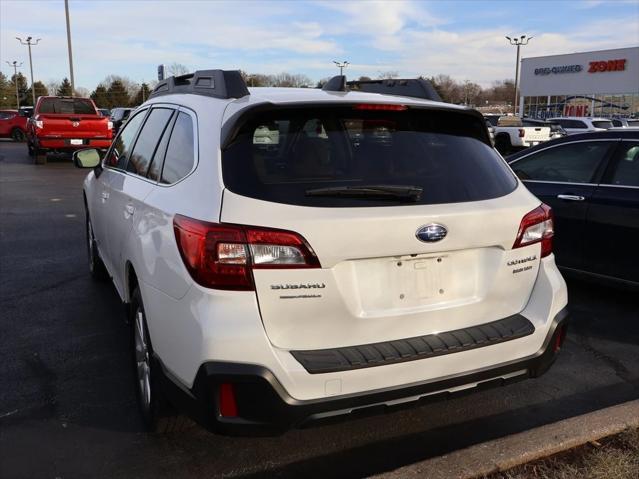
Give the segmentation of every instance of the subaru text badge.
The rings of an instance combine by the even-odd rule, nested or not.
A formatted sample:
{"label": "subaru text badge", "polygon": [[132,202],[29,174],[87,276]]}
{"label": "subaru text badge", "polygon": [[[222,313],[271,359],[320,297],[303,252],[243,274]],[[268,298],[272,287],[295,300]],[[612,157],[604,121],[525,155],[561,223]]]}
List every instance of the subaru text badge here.
{"label": "subaru text badge", "polygon": [[416,235],[417,239],[423,242],[436,242],[442,240],[447,234],[447,229],[443,225],[432,223],[421,227],[417,230]]}

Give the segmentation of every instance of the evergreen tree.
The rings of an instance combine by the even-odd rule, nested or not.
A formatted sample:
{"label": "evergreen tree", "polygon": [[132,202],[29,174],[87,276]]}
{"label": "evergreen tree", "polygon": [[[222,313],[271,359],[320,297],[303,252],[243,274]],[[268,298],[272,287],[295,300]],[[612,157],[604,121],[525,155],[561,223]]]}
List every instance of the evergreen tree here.
{"label": "evergreen tree", "polygon": [[[16,84],[17,82],[21,106],[32,106],[32,97],[28,88],[26,77],[20,72],[16,75],[12,75],[10,85],[11,91],[12,89],[14,100],[15,98],[15,92]],[[13,103],[15,107],[15,99]]]}
{"label": "evergreen tree", "polygon": [[70,83],[69,80],[65,77],[59,87],[55,94],[58,96],[71,96],[73,95],[73,91]]}
{"label": "evergreen tree", "polygon": [[16,105],[16,100],[15,89],[12,90],[12,85],[4,73],[0,72],[0,108],[6,109],[9,108],[15,109]]}
{"label": "evergreen tree", "polygon": [[115,80],[111,82],[107,92],[110,104],[108,108],[119,107],[125,107],[129,105],[130,99],[126,89],[123,83],[119,80]]}
{"label": "evergreen tree", "polygon": [[[41,96],[47,96],[49,93],[47,87],[40,81],[36,81],[33,86],[35,90],[35,94],[36,100]],[[31,87],[29,87],[26,92],[26,95],[29,100],[33,100],[32,99]]]}
{"label": "evergreen tree", "polygon": [[149,97],[151,91],[149,87],[146,83],[142,83],[140,88],[137,93],[135,97],[131,102],[130,106],[135,107],[140,105],[146,101]]}
{"label": "evergreen tree", "polygon": [[104,85],[100,84],[91,94],[90,97],[94,102],[98,108],[110,108],[111,104],[109,100],[107,89]]}

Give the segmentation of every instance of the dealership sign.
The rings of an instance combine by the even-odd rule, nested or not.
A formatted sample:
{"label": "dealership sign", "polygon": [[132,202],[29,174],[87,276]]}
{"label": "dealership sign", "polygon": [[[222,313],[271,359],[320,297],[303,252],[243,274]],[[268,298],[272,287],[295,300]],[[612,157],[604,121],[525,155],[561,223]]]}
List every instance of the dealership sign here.
{"label": "dealership sign", "polygon": [[589,68],[588,73],[593,73],[611,71],[624,71],[625,69],[626,59],[614,59],[616,60],[598,61],[589,62]]}
{"label": "dealership sign", "polygon": [[[589,62],[589,66],[588,73],[592,73],[616,71],[625,71],[626,59],[613,59],[615,60],[599,61],[595,61]],[[540,75],[560,74],[569,73],[578,73],[584,70],[583,66],[579,64],[575,64],[571,65],[562,65],[550,67],[534,68],[534,75]]]}
{"label": "dealership sign", "polygon": [[534,74],[537,75],[562,74],[560,73],[577,73],[582,71],[583,67],[578,64],[574,65],[568,65],[548,67],[541,68],[537,68],[534,70]]}

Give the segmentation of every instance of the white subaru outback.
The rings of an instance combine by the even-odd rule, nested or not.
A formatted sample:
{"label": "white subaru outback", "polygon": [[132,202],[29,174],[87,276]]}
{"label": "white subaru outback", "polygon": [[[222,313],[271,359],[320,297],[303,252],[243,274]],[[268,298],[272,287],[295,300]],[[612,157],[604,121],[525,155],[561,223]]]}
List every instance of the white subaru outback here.
{"label": "white subaru outback", "polygon": [[552,254],[552,212],[525,188],[491,146],[483,117],[472,109],[401,95],[406,82],[386,82],[389,94],[371,93],[337,76],[322,89],[247,88],[238,72],[209,70],[161,81],[147,102],[134,112],[102,159],[94,149],[75,152],[75,165],[93,169],[83,182],[90,270],[95,277],[108,275],[128,308],[140,405],[149,430],[167,430],[180,410],[215,432],[234,434],[274,433],[337,416],[419,403],[424,399],[540,375],[552,364],[565,336],[567,291]]}

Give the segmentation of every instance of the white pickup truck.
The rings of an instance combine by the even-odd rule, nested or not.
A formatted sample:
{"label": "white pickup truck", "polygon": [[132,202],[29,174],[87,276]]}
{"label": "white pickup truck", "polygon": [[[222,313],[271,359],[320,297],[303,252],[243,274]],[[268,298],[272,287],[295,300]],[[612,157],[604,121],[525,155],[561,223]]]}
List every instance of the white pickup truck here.
{"label": "white pickup truck", "polygon": [[[550,127],[522,126],[522,122],[520,118],[515,116],[500,116],[494,125],[495,131],[495,148],[503,154],[510,154],[517,150],[533,146],[551,139],[551,131]],[[486,118],[493,123],[495,118]]]}

